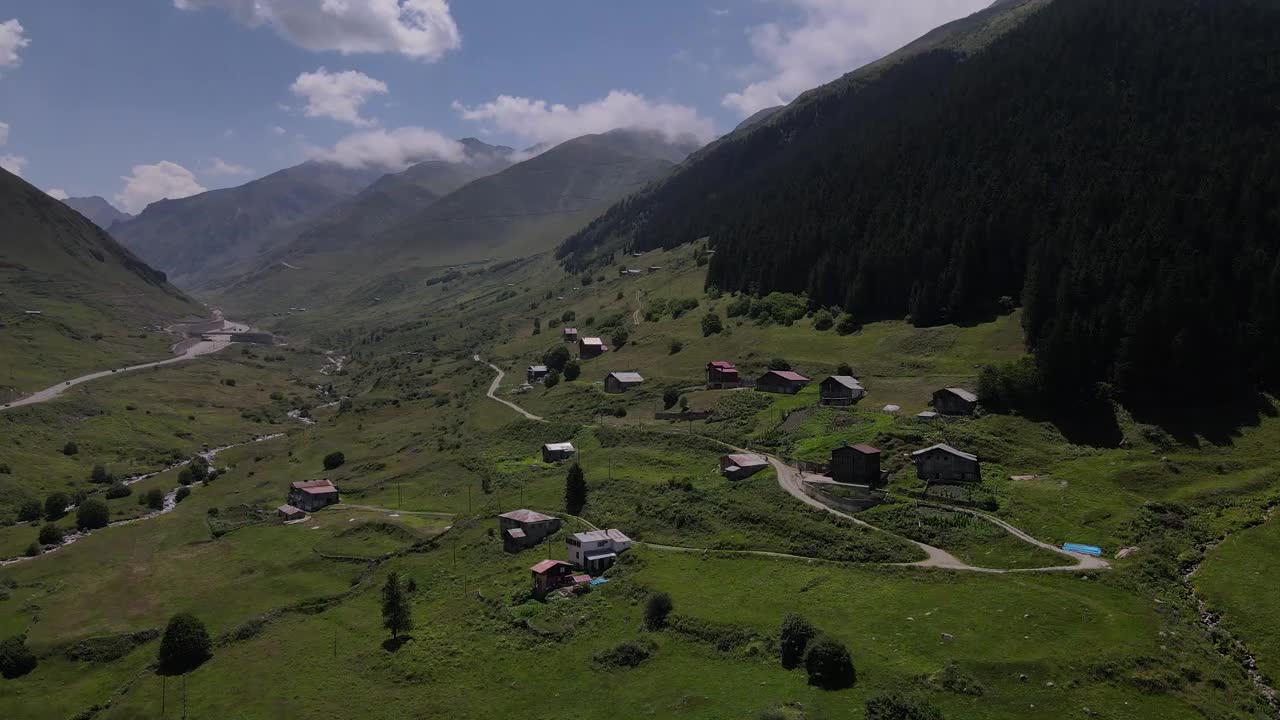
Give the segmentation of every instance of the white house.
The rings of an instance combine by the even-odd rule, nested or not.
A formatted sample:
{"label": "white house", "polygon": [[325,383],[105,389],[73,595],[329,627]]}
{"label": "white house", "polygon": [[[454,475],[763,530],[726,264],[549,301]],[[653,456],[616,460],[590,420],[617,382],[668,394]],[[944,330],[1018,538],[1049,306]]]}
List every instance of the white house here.
{"label": "white house", "polygon": [[609,529],[574,534],[566,539],[566,543],[569,559],[572,564],[590,574],[595,575],[611,566],[616,560],[618,555],[632,546],[632,540],[621,531],[616,529]]}

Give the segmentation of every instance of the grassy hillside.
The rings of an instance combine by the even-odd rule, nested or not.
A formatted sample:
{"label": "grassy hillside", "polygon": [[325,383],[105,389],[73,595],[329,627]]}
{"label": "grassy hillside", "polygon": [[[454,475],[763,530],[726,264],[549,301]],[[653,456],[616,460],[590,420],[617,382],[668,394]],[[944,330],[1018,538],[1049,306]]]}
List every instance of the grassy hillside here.
{"label": "grassy hillside", "polygon": [[164,358],[173,339],[156,328],[183,317],[204,317],[208,312],[168,283],[163,273],[155,271],[84,217],[10,173],[0,171],[0,221],[6,229],[0,242],[0,401],[46,387],[62,379],[139,360]]}

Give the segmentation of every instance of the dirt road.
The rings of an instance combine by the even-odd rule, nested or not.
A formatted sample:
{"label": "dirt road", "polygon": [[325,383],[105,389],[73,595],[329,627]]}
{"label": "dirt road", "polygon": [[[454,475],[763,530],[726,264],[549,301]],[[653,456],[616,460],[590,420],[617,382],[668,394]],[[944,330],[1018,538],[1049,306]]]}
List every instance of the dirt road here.
{"label": "dirt road", "polygon": [[497,397],[496,392],[505,376],[505,372],[491,363],[485,363],[478,354],[472,356],[476,362],[484,363],[494,370],[496,375],[487,392],[487,397],[505,405],[519,413],[526,418],[532,420],[540,422],[546,422],[544,418],[533,414],[526,411],[517,405],[504,399]]}

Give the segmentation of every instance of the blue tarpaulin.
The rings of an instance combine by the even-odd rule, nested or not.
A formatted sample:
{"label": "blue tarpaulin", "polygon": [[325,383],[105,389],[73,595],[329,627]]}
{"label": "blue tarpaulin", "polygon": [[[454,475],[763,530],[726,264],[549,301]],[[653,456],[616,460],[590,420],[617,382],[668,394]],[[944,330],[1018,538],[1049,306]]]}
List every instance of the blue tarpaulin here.
{"label": "blue tarpaulin", "polygon": [[608,578],[595,578],[590,581],[590,585],[594,585],[592,586],[603,584],[609,582]]}
{"label": "blue tarpaulin", "polygon": [[1080,553],[1095,556],[1102,556],[1102,548],[1095,546],[1078,544],[1074,543],[1064,543],[1062,547],[1065,551]]}

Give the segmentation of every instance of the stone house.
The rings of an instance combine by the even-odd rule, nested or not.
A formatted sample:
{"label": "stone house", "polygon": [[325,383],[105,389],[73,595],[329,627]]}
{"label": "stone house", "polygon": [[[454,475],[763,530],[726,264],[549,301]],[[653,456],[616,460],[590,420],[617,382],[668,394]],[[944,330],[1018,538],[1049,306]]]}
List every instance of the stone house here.
{"label": "stone house", "polygon": [[550,516],[527,509],[520,509],[499,515],[499,525],[505,551],[514,553],[541,543],[548,536],[558,531],[563,523],[560,518]]}
{"label": "stone house", "polygon": [[287,504],[306,512],[313,512],[329,505],[338,503],[340,499],[339,489],[330,480],[320,480],[296,482],[292,483],[287,498]]}

